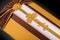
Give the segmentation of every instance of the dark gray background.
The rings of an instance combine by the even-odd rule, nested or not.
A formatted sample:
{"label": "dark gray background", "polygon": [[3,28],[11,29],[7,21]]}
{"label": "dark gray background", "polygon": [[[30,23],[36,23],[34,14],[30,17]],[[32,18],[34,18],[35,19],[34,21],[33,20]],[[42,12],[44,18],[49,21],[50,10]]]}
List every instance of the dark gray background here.
{"label": "dark gray background", "polygon": [[2,30],[0,28],[0,40],[14,40],[12,37]]}
{"label": "dark gray background", "polygon": [[50,14],[52,14],[59,19],[60,19],[60,1],[58,0],[32,0],[35,2],[40,5],[45,9],[50,12],[52,13]]}

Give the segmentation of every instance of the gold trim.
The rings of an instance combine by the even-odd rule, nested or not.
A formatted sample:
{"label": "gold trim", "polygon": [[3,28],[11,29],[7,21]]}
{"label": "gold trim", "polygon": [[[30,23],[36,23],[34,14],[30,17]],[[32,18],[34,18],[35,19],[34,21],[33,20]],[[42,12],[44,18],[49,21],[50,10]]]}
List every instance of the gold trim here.
{"label": "gold trim", "polygon": [[29,14],[25,17],[27,17],[27,22],[30,23],[37,17],[37,14],[33,13],[34,14]]}

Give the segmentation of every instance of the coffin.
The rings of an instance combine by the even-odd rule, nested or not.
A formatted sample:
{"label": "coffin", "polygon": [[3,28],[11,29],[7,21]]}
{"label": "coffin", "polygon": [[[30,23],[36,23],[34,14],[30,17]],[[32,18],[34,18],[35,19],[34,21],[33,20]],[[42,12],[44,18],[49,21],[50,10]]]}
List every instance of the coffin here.
{"label": "coffin", "polygon": [[[37,4],[36,2],[32,1],[28,4],[22,4],[22,5],[17,3],[17,4],[14,5],[14,9],[17,8],[17,10],[14,10],[13,13],[12,17],[10,19],[6,25],[6,27],[5,25],[2,29],[10,35],[12,35],[10,36],[16,40],[59,40],[60,38],[60,20],[53,15],[48,11],[42,7],[42,6]],[[19,4],[19,8],[18,6]]]}

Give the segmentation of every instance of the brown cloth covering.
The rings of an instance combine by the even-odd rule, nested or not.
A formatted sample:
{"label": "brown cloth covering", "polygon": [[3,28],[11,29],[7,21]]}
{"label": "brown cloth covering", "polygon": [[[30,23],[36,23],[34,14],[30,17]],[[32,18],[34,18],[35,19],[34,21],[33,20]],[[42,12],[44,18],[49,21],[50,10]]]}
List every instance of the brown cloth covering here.
{"label": "brown cloth covering", "polygon": [[[8,9],[11,9],[13,5],[16,3],[20,3],[21,4],[30,2],[30,0],[13,0],[10,3],[6,4],[6,6],[0,11],[0,28],[3,28],[10,18],[8,17],[13,14],[10,14],[13,11]],[[9,10],[8,12],[5,11]],[[6,13],[5,12],[6,12]],[[5,14],[4,13],[5,13]],[[3,16],[2,15],[3,15]],[[1,17],[2,16],[2,17]],[[9,19],[8,19],[9,18]]]}
{"label": "brown cloth covering", "polygon": [[[4,13],[4,15],[3,14],[1,15],[2,17],[0,18],[0,26],[1,28],[6,25],[6,23],[8,22],[11,16],[13,14],[10,12],[14,10],[9,10]],[[3,15],[3,16],[2,15]]]}

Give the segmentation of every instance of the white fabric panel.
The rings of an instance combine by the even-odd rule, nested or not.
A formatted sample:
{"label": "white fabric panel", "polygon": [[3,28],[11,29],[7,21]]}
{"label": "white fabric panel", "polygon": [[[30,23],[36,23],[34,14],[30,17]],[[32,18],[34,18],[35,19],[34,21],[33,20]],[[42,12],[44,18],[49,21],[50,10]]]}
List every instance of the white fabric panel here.
{"label": "white fabric panel", "polygon": [[[44,35],[48,38],[52,40],[58,40],[58,38],[56,37],[48,31],[47,30],[43,30],[43,27],[41,26],[37,26],[39,25],[35,22],[33,20],[31,24],[28,25],[30,25],[38,31]],[[43,23],[46,23],[44,24],[49,25],[47,26],[58,34],[60,35],[60,29],[59,29],[54,25],[41,16],[39,15],[37,15],[36,19],[37,19]],[[15,16],[16,15],[26,22],[27,22],[27,20],[26,16],[22,11],[18,10],[14,11]],[[30,14],[35,13],[37,12],[35,12],[31,9],[25,5],[23,4],[21,8],[22,9],[28,13]]]}

